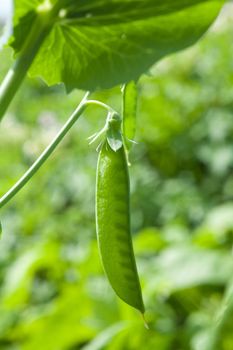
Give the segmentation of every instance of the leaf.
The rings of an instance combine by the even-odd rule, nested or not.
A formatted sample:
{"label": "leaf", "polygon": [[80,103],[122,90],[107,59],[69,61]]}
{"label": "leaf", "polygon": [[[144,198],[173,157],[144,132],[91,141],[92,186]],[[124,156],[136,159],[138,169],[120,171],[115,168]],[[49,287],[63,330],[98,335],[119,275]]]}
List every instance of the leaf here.
{"label": "leaf", "polygon": [[109,128],[111,129],[108,129],[106,135],[107,133],[107,140],[109,145],[113,151],[117,152],[122,146],[123,145],[121,133],[120,132],[113,129],[113,128]]}
{"label": "leaf", "polygon": [[233,264],[231,256],[214,250],[197,248],[190,245],[184,245],[165,249],[163,252],[156,260],[156,267],[152,274],[157,277],[152,278],[149,286],[152,290],[155,288],[157,289],[164,287],[167,293],[169,291],[171,292],[193,287],[204,284],[219,285],[223,284],[228,280],[232,273]]}
{"label": "leaf", "polygon": [[[58,0],[55,6],[60,6],[62,16],[55,23],[50,33],[45,40],[30,70],[31,76],[41,76],[50,86],[64,81],[67,91],[77,88],[88,90],[94,90],[98,88],[107,88],[136,79],[150,68],[154,63],[170,53],[183,49],[195,43],[207,30],[218,14],[224,2],[223,0],[163,0],[109,0],[80,0],[78,4],[73,0]],[[22,49],[24,40],[34,23],[36,15],[36,7],[43,1],[35,0],[30,2],[26,0],[16,0],[16,11],[14,37],[11,44],[16,53]]]}
{"label": "leaf", "polygon": [[83,350],[99,350],[103,349],[106,345],[110,343],[113,337],[114,337],[124,329],[127,324],[126,322],[120,322],[118,323],[113,325],[109,327],[102,332],[91,342],[86,346],[83,347]]}
{"label": "leaf", "polygon": [[18,259],[12,264],[10,266],[7,272],[2,289],[1,288],[2,303],[9,308],[21,303],[24,303],[28,296],[33,277],[36,270],[45,266],[53,266],[54,262],[57,258],[57,253],[58,247],[56,243],[44,243],[43,241],[39,243],[41,244],[33,245],[26,251],[21,253]]}
{"label": "leaf", "polygon": [[207,227],[215,232],[216,232],[216,234],[220,236],[224,236],[225,233],[230,231],[232,229],[233,225],[233,206],[231,203],[227,203],[212,209],[212,210],[208,215],[206,219],[206,223],[205,223]]}
{"label": "leaf", "polygon": [[127,150],[128,148],[129,151],[132,146],[132,142],[129,140],[133,141],[135,136],[136,128],[136,117],[137,101],[138,93],[137,88],[137,84],[133,81],[132,81],[124,86],[123,95],[123,134],[125,139]]}
{"label": "leaf", "polygon": [[117,152],[123,145],[123,143],[121,131],[121,127],[122,121],[120,116],[116,113],[111,113],[108,115],[107,122],[107,129],[106,136],[108,144],[113,151]]}

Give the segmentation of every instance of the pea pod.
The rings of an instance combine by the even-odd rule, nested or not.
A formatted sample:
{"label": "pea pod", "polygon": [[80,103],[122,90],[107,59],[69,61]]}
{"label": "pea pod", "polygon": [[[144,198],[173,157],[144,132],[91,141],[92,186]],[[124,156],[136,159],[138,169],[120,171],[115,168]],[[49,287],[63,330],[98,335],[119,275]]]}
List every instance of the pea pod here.
{"label": "pea pod", "polygon": [[[130,189],[128,169],[123,141],[116,151],[111,148],[112,138],[109,142],[107,137],[101,147],[99,154],[97,170],[96,201],[96,219],[98,243],[103,266],[106,274],[112,287],[116,293],[123,301],[137,309],[143,314],[145,310],[143,303],[141,290],[133,249],[130,228]],[[113,134],[117,131],[111,132],[111,122],[106,135]]]}

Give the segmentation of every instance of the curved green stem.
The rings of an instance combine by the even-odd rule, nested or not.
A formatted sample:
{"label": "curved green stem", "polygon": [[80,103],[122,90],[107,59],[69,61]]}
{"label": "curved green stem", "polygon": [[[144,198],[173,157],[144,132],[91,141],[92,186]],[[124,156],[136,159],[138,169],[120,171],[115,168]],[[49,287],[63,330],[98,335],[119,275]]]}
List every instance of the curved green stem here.
{"label": "curved green stem", "polygon": [[33,176],[41,167],[53,152],[65,136],[81,115],[87,106],[94,105],[98,105],[103,108],[109,111],[115,111],[109,106],[99,101],[93,100],[87,100],[91,92],[87,92],[77,108],[59,132],[44,151],[28,170],[11,188],[7,193],[0,198],[0,209],[9,202],[27,183]]}
{"label": "curved green stem", "polygon": [[5,195],[0,198],[0,209],[11,200],[27,183],[32,177],[36,173],[49,157],[71,128],[83,112],[87,105],[87,99],[90,93],[87,93],[77,108],[57,135],[54,139],[35,162],[33,164],[29,169],[16,183]]}
{"label": "curved green stem", "polygon": [[96,100],[88,100],[87,102],[86,100],[86,105],[96,105],[101,107],[105,109],[109,112],[114,113],[116,113],[116,111],[112,108],[106,104],[100,101]]}

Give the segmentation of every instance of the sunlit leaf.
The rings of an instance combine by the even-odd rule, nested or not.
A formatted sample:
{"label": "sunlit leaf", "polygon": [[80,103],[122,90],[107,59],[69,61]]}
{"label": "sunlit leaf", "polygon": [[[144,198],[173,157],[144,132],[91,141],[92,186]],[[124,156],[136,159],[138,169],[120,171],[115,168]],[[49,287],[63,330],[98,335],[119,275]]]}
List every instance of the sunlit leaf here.
{"label": "sunlit leaf", "polygon": [[[180,0],[176,1],[170,0],[163,1],[157,0],[98,0],[80,1],[78,6],[75,1],[69,0],[64,1],[60,0],[60,19],[56,22],[41,48],[31,69],[31,76],[41,76],[49,85],[64,82],[68,91],[77,88],[92,90],[99,88],[107,88],[136,79],[164,56],[193,44],[204,34],[216,17],[223,3],[223,0]],[[35,0],[31,2],[16,0],[16,13],[14,33],[12,45],[17,53],[22,49],[24,39],[30,30],[36,18],[36,9],[43,1]]]}

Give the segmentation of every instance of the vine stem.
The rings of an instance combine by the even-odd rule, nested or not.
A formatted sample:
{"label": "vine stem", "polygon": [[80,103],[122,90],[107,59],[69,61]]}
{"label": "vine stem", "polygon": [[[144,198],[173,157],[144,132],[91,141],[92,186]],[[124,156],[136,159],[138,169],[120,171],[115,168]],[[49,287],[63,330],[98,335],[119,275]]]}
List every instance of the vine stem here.
{"label": "vine stem", "polygon": [[87,99],[90,93],[88,92],[84,97],[79,105],[59,132],[40,156],[32,165],[28,170],[15,184],[5,195],[0,198],[0,209],[11,200],[27,183],[35,173],[36,173],[49,157],[71,128],[84,111],[86,106]]}
{"label": "vine stem", "polygon": [[8,72],[5,77],[0,87],[0,122],[3,117],[8,107],[13,99],[15,95],[26,75],[33,61],[44,41],[50,32],[55,22],[59,17],[59,12],[61,7],[61,3],[59,1],[50,7],[52,8],[37,9],[36,16],[34,22],[30,31],[23,44],[22,48],[17,56],[16,60],[12,68]]}
{"label": "vine stem", "polygon": [[96,105],[101,107],[105,109],[109,112],[114,113],[116,113],[115,110],[106,104],[100,101],[96,100],[87,100],[86,103],[86,105]]}
{"label": "vine stem", "polygon": [[0,198],[0,210],[4,206],[24,187],[33,176],[41,167],[50,156],[56,148],[66,135],[71,128],[82,114],[86,108],[88,106],[92,105],[96,105],[100,106],[108,111],[115,112],[111,107],[99,101],[93,100],[88,100],[89,95],[90,97],[90,92],[87,92],[80,103],[76,109],[62,128],[48,146],[39,157],[26,172],[10,189],[7,193]]}

